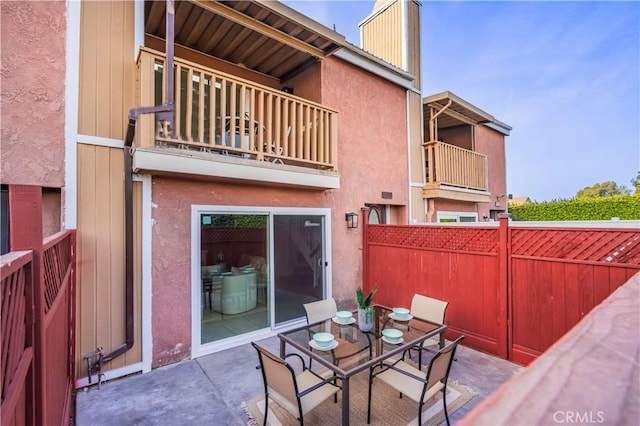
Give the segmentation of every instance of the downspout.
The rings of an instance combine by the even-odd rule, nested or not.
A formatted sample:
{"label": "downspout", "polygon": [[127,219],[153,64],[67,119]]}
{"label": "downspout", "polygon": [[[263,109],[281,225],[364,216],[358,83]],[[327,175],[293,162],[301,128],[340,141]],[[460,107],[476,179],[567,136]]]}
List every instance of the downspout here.
{"label": "downspout", "polygon": [[124,142],[124,183],[125,243],[125,311],[126,319],[125,342],[121,345],[107,354],[103,352],[102,347],[98,347],[96,351],[86,356],[88,371],[88,378],[90,385],[93,372],[98,375],[98,387],[104,375],[101,371],[102,365],[111,361],[131,349],[134,343],[134,310],[133,301],[134,297],[133,268],[133,182],[132,161],[133,151],[132,147],[135,136],[136,125],[139,115],[157,113],[157,118],[165,132],[172,134],[172,127],[175,112],[173,83],[174,79],[174,27],[175,17],[174,0],[166,0],[166,58],[165,71],[167,75],[165,79],[165,87],[166,99],[162,105],[150,107],[139,107],[129,110],[128,125]]}

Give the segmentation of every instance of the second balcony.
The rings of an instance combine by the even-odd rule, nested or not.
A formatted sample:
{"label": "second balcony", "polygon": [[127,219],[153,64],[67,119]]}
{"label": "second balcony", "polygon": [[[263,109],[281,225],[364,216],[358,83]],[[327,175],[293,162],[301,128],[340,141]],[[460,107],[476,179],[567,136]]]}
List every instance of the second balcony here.
{"label": "second balcony", "polygon": [[[296,96],[178,58],[174,58],[175,121],[172,129],[164,127],[152,116],[140,117],[133,162],[134,170],[162,174],[194,174],[218,178],[247,180],[312,187],[322,189],[339,188],[337,152],[337,112],[323,106]],[[138,60],[138,91],[140,105],[161,105],[164,98],[165,58],[162,53],[143,47]]]}

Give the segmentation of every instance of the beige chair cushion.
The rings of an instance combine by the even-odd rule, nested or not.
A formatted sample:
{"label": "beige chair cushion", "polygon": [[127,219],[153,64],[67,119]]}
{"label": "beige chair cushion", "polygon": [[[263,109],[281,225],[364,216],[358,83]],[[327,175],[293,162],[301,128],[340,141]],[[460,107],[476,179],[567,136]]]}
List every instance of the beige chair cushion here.
{"label": "beige chair cushion", "polygon": [[[281,406],[297,418],[299,415],[294,387],[294,379],[298,387],[298,392],[302,392],[311,387],[323,381],[323,380],[308,370],[304,370],[294,378],[293,371],[289,369],[284,360],[259,345],[252,342],[253,346],[262,354],[261,361],[267,382],[268,390],[271,399],[275,401]],[[327,383],[299,399],[303,416],[331,396],[338,392],[340,388],[330,383]]]}
{"label": "beige chair cushion", "polygon": [[[376,377],[381,379],[388,384],[418,403],[425,383],[418,380],[413,379],[395,370],[390,369],[378,374]],[[425,372],[418,369],[402,361],[400,361],[395,365],[400,369],[422,379],[425,379]],[[436,393],[444,388],[444,383],[437,381],[425,394],[424,401],[426,401],[435,395]]]}
{"label": "beige chair cushion", "polygon": [[337,312],[337,306],[335,300],[332,298],[304,304],[304,306],[307,318],[307,323],[311,324],[325,320],[329,320],[334,317]]}
{"label": "beige chair cushion", "polygon": [[[440,324],[444,324],[445,313],[448,305],[448,302],[443,301],[419,294],[415,294],[412,300],[410,312],[415,317]],[[439,338],[435,337],[425,340],[423,347],[427,347],[435,345],[439,345]]]}
{"label": "beige chair cushion", "polygon": [[[339,391],[340,388],[331,384],[326,384],[301,398],[302,413],[305,415],[323,402],[328,398]],[[269,392],[271,399],[275,401],[283,408],[297,418],[298,416],[298,409],[294,402],[287,399],[270,387]],[[304,372],[297,376],[298,388],[299,392],[303,392],[306,389],[322,381],[306,369]]]}
{"label": "beige chair cushion", "polygon": [[[340,388],[329,383],[300,398],[301,402],[303,414],[306,414],[328,398],[339,391]],[[298,375],[296,379],[298,384],[299,390],[301,392],[322,381],[308,370],[306,370]]]}
{"label": "beige chair cushion", "polygon": [[412,300],[410,312],[415,317],[440,324],[444,323],[445,312],[448,305],[448,302],[443,301],[418,294],[415,294]]}

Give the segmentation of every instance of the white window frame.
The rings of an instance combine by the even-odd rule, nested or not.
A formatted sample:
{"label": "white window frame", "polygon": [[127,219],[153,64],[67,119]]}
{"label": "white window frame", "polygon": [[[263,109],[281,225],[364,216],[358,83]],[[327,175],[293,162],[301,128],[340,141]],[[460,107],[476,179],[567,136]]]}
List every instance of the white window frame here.
{"label": "white window frame", "polygon": [[[441,211],[437,211],[437,222],[440,223],[442,219],[455,219],[455,223],[460,223],[460,217],[471,217],[475,218],[473,222],[478,222],[478,212],[463,212]],[[468,223],[470,222],[465,222]]]}

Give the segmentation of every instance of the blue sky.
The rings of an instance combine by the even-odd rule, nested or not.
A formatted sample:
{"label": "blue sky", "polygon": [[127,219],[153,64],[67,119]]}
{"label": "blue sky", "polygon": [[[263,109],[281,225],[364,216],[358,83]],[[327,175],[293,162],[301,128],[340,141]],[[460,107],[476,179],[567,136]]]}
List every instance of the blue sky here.
{"label": "blue sky", "polygon": [[[527,196],[536,201],[571,198],[582,188],[606,181],[613,181],[631,188],[630,182],[640,170],[640,1],[607,2],[443,1],[422,1],[422,64],[423,92],[424,96],[449,90],[514,128],[507,140],[507,187],[512,196]],[[371,13],[375,1],[283,1],[289,6],[344,35],[353,44],[360,46],[358,23]]]}

